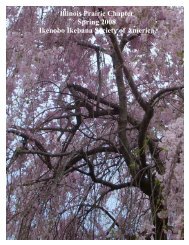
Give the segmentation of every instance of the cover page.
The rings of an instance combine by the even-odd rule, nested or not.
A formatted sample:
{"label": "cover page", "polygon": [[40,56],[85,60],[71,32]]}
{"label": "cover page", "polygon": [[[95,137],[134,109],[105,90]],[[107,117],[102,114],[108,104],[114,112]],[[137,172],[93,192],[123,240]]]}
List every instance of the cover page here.
{"label": "cover page", "polygon": [[184,239],[183,182],[184,175],[183,146],[183,108],[184,98],[183,93],[184,75],[184,27],[183,22],[184,8],[179,6],[30,6],[7,6],[7,44],[6,48],[7,54],[6,64],[7,68],[7,161],[7,240],[14,240],[179,240]]}

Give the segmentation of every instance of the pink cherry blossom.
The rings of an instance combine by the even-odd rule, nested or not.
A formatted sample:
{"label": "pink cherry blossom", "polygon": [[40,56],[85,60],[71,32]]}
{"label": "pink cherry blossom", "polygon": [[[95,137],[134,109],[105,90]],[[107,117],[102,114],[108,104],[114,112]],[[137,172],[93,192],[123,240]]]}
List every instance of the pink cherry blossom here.
{"label": "pink cherry blossom", "polygon": [[[177,7],[85,6],[24,7],[10,6],[7,10],[7,211],[7,240],[151,240],[184,239],[184,194],[183,180],[184,176],[183,137],[183,78],[184,72],[183,7]],[[99,27],[88,23],[83,28],[92,30],[92,33],[67,33],[67,27],[75,29],[81,28],[77,20],[100,21]],[[65,29],[65,33],[39,33],[40,28],[49,29]],[[155,33],[130,33],[130,29],[153,29]],[[62,10],[67,10],[69,16],[59,16]],[[108,11],[115,14],[108,17]],[[133,14],[127,17],[127,12]]]}

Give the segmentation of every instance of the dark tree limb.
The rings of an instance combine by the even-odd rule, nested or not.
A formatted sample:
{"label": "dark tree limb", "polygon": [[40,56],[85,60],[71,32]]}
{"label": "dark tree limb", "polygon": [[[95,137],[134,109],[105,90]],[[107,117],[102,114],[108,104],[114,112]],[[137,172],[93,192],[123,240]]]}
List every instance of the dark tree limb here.
{"label": "dark tree limb", "polygon": [[101,94],[102,84],[102,80],[101,65],[101,60],[100,51],[98,51],[100,50],[96,51],[97,61],[98,77],[98,84],[97,99],[96,110],[99,111],[99,106]]}
{"label": "dark tree limb", "polygon": [[151,107],[150,106],[147,112],[146,110],[146,112],[141,123],[139,130],[138,142],[139,150],[139,154],[141,163],[141,167],[144,168],[146,167],[146,157],[145,153],[147,144],[146,140],[148,140],[147,137],[147,130],[150,122],[153,116],[153,108]]}
{"label": "dark tree limb", "polygon": [[85,48],[89,48],[97,52],[100,52],[98,51],[105,53],[105,54],[109,54],[109,52],[105,49],[101,47],[87,42],[81,41],[76,41],[77,45],[85,47]]}
{"label": "dark tree limb", "polygon": [[[94,94],[89,90],[88,89],[81,86],[77,84],[69,84],[67,85],[69,89],[70,88],[73,87],[77,92],[81,92],[82,93],[86,96],[87,96],[87,98],[97,101],[97,95]],[[101,98],[100,99],[100,103],[101,103],[105,105],[114,108],[112,109],[117,109],[120,107],[116,105],[116,104],[106,100],[107,99]]]}

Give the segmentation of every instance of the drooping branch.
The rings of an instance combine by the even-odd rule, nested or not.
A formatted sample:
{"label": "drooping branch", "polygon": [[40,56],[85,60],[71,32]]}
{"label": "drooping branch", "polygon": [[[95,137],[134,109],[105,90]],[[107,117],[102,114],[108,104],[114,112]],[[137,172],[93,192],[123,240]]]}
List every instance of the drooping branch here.
{"label": "drooping branch", "polygon": [[[27,134],[16,129],[9,129],[8,128],[7,133],[12,133],[16,135],[26,139],[29,140],[33,141],[37,147],[41,152],[46,153],[44,156],[44,160],[43,158],[41,158],[45,164],[46,164],[49,169],[52,169],[53,168],[51,164],[50,157],[47,152],[47,151],[41,143],[36,139],[31,136],[30,136]],[[40,157],[40,154],[39,155]]]}
{"label": "drooping branch", "polygon": [[116,225],[118,228],[119,226],[119,224],[116,220],[110,213],[110,212],[103,207],[101,207],[101,206],[96,204],[92,205],[88,204],[84,204],[84,206],[90,207],[94,209],[94,208],[102,210],[113,222],[115,226]]}
{"label": "drooping branch", "polygon": [[176,87],[166,88],[161,90],[154,95],[150,100],[149,103],[154,106],[155,102],[156,104],[158,100],[162,98],[162,96],[163,96],[167,93],[171,92],[178,91],[182,90],[184,87],[185,86],[178,86]]}
{"label": "drooping branch", "polygon": [[71,154],[71,152],[61,153],[53,153],[45,152],[41,151],[29,150],[20,149],[18,153],[21,154],[27,154],[38,155],[51,157],[53,158],[58,157],[67,156]]}

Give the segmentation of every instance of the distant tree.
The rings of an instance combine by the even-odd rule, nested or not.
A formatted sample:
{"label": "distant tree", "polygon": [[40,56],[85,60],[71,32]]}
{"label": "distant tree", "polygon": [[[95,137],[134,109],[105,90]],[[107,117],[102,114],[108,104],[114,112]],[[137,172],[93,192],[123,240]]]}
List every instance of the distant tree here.
{"label": "distant tree", "polygon": [[[54,240],[69,239],[75,240],[82,239],[153,239],[160,240],[184,238],[183,223],[183,50],[183,7],[11,7],[7,7],[7,239],[19,239],[23,240],[34,239]],[[109,11],[122,12],[132,12],[133,16],[65,17],[59,15],[65,8],[70,12],[105,12]],[[93,29],[93,33],[39,33],[41,27],[55,29],[78,28]],[[130,28],[153,29],[155,33],[132,33]],[[100,21],[99,30],[94,31],[93,21]],[[90,21],[83,26],[78,24],[78,19]]]}

